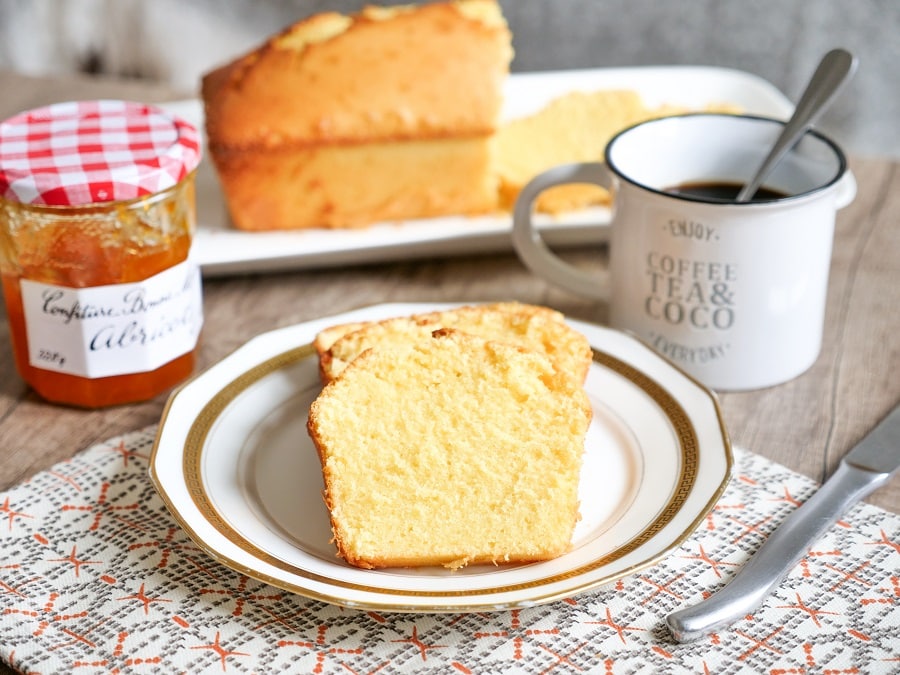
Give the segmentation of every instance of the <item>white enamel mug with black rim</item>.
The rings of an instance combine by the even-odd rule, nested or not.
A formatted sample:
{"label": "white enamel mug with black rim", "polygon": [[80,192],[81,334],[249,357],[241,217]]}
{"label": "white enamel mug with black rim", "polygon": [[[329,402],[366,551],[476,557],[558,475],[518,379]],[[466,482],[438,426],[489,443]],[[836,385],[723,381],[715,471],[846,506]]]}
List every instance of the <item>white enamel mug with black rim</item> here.
{"label": "white enamel mug with black rim", "polygon": [[[673,194],[670,188],[689,183],[715,182],[743,184],[754,173],[783,126],[783,121],[754,116],[700,113],[661,118],[637,124],[614,137],[607,146],[604,163],[581,163],[555,167],[537,176],[523,188],[514,210],[513,246],[527,267],[546,280],[579,295],[609,301],[611,326],[634,333],[709,387],[723,390],[747,390],[779,384],[801,374],[814,363],[820,351],[836,212],[853,201],[857,187],[842,150],[831,140],[816,131],[808,132],[774,169],[764,186],[785,195],[770,201],[740,203]],[[613,193],[609,268],[591,274],[569,265],[547,248],[532,220],[533,201],[546,188],[565,183],[594,183]]]}

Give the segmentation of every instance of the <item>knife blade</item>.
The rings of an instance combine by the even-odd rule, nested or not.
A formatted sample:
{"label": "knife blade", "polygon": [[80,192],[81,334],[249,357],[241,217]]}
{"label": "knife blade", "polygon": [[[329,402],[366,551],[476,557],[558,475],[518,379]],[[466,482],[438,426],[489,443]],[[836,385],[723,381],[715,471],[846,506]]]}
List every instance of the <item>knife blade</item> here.
{"label": "knife blade", "polygon": [[669,631],[678,643],[692,641],[729,624],[757,609],[790,571],[806,554],[810,545],[821,537],[849,507],[886,483],[900,466],[900,405],[898,405],[842,459],[837,469],[819,490],[785,519],[727,585],[703,601],[671,613],[666,620]]}

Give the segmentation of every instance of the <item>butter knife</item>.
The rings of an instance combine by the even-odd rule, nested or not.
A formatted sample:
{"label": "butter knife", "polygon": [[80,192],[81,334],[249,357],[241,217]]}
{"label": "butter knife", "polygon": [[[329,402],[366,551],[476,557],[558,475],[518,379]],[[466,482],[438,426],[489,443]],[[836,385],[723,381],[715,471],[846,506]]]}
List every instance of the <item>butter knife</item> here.
{"label": "butter knife", "polygon": [[727,625],[755,610],[804,556],[810,546],[828,530],[848,508],[887,482],[900,466],[900,405],[898,405],[861,441],[843,458],[835,472],[816,493],[785,519],[726,586],[698,604],[672,612],[665,620],[670,632],[677,642],[689,642]]}

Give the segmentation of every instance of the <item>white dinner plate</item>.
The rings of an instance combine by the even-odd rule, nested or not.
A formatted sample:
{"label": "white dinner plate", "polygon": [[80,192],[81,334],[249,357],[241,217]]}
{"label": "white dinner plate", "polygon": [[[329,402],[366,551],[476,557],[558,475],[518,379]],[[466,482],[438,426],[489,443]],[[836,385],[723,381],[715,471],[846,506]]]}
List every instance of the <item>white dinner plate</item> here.
{"label": "white dinner plate", "polygon": [[[474,217],[456,216],[376,224],[360,230],[313,230],[282,232],[244,232],[232,228],[210,159],[202,161],[197,178],[198,228],[194,251],[205,276],[310,268],[478,252],[511,250],[511,218],[508,214]],[[504,121],[536,112],[552,100],[569,92],[624,88],[636,90],[650,107],[671,104],[699,110],[710,104],[723,103],[737,105],[743,112],[787,119],[794,106],[775,86],[760,77],[738,70],[700,66],[663,66],[606,69],[584,69],[510,75],[505,84],[503,116]],[[544,230],[546,242],[557,247],[605,242],[610,213],[605,207],[557,217],[541,217],[535,220]],[[196,99],[163,104],[167,108],[203,128],[202,104]]]}
{"label": "white dinner plate", "polygon": [[441,567],[368,570],[354,568],[336,556],[325,504],[319,459],[305,428],[309,406],[320,390],[317,358],[310,344],[318,331],[335,323],[371,320],[444,308],[448,305],[396,304],[377,306],[269,332],[254,339],[174,392],[163,415],[151,457],[150,476],[169,509],[197,544],[218,561],[239,572],[291,592],[348,607],[393,611],[442,612],[502,610],[552,601],[605,584],[655,563],[689,536],[715,504],[728,482],[733,460],[729,441],[714,394],[635,339],[623,333],[575,321],[569,323],[587,336],[596,353],[585,384],[593,409],[580,485],[581,518],[575,530],[571,551],[551,561],[513,565],[473,565],[454,572]]}

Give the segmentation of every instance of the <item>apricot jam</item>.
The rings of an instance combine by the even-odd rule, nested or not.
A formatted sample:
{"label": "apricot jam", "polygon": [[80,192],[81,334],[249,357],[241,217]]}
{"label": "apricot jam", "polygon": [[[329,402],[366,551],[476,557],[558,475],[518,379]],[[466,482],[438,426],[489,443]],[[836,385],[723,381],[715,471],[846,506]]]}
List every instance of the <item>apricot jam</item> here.
{"label": "apricot jam", "polygon": [[[192,373],[202,319],[200,274],[189,255],[195,224],[194,171],[200,156],[194,129],[152,107],[120,102],[87,103],[59,110],[60,106],[24,113],[0,126],[0,271],[17,370],[34,391],[48,401],[92,408],[148,400],[181,382]],[[40,174],[44,165],[34,159],[56,151],[41,141],[54,135],[43,122],[49,119],[58,127],[67,125],[79,136],[79,146],[62,158],[58,153],[48,165],[50,177]],[[10,160],[11,137],[19,137],[24,127],[28,136],[28,155],[25,162]],[[76,160],[87,179],[63,175],[69,165]],[[175,161],[157,160],[159,154],[176,154]],[[147,118],[159,129],[148,131]],[[40,195],[27,204],[23,196]],[[168,175],[159,178],[161,164]],[[98,158],[101,147],[107,156]]]}

